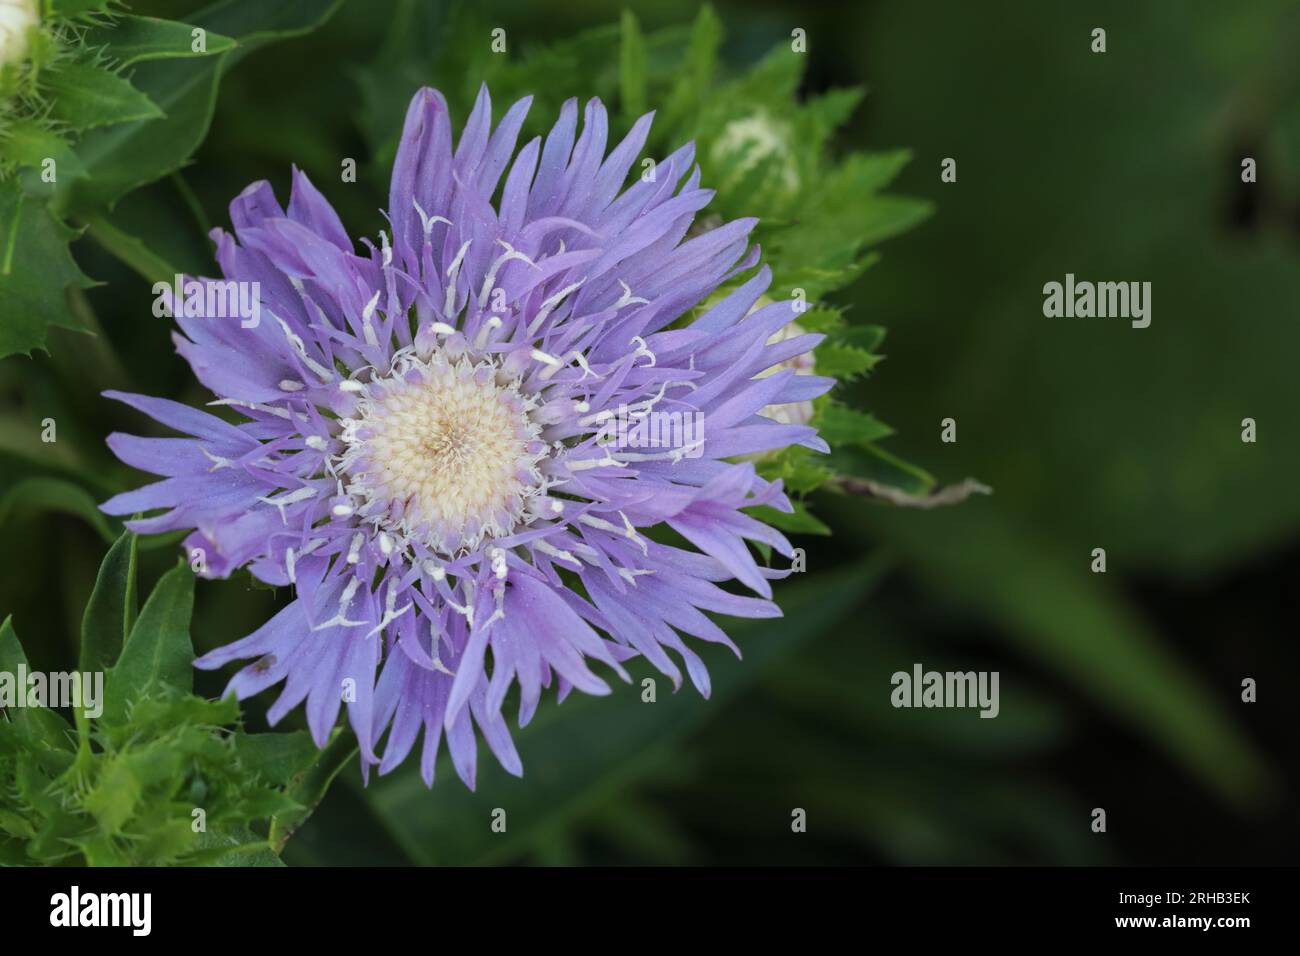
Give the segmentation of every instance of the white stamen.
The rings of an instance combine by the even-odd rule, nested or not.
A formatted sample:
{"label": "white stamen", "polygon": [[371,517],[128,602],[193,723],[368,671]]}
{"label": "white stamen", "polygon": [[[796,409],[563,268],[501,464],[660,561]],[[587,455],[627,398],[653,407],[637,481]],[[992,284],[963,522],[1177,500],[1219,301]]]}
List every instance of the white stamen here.
{"label": "white stamen", "polygon": [[275,506],[279,511],[283,522],[288,523],[284,511],[285,506],[312,498],[317,495],[317,491],[311,487],[303,487],[291,492],[286,493],[278,497],[257,497],[258,501]]}
{"label": "white stamen", "polygon": [[308,355],[303,339],[291,330],[287,322],[278,316],[274,316],[281,327],[287,339],[294,347],[303,362],[324,381],[331,381],[335,376],[334,372],[317,362]]}
{"label": "white stamen", "polygon": [[455,676],[454,672],[447,668],[445,664],[441,661],[439,648],[440,642],[435,628],[436,624],[432,621],[430,622],[431,644],[431,658],[434,669],[449,676]]}
{"label": "white stamen", "polygon": [[209,451],[206,447],[200,446],[202,453],[215,464],[208,471],[214,471],[222,468],[233,466],[233,460],[219,456]]}
{"label": "white stamen", "polygon": [[537,550],[559,560],[567,561],[581,567],[581,563],[575,555],[568,551],[549,544],[544,540],[540,540],[533,543],[533,547]]}
{"label": "white stamen", "polygon": [[376,291],[363,309],[362,315],[363,335],[367,344],[373,347],[378,347],[378,339],[371,322],[373,316],[381,295],[380,291]]}
{"label": "white stamen", "polygon": [[483,307],[493,287],[499,268],[509,261],[514,260],[520,260],[525,262],[532,268],[539,268],[533,260],[523,253],[516,250],[508,243],[498,238],[497,242],[507,250],[505,254],[494,261],[486,275],[479,296],[479,308]]}
{"label": "white stamen", "polygon": [[597,459],[586,459],[568,460],[566,464],[570,472],[578,472],[603,467],[622,467],[623,463],[612,457],[607,449],[604,457]]}
{"label": "white stamen", "polygon": [[533,349],[530,353],[531,357],[535,360],[557,369],[563,366],[561,361],[556,357],[538,349]]}
{"label": "white stamen", "polygon": [[631,339],[629,344],[637,345],[637,348],[632,357],[634,362],[636,358],[644,355],[651,359],[646,367],[655,367],[657,359],[653,351],[649,349],[644,339],[640,336],[635,336]]}
{"label": "white stamen", "polygon": [[316,626],[311,630],[318,631],[333,626],[353,627],[364,625],[365,621],[352,621],[346,618],[346,611],[361,582],[358,578],[354,577],[349,579],[339,599],[339,612],[335,617]]}
{"label": "white stamen", "polygon": [[439,215],[429,216],[422,208],[417,200],[413,199],[413,205],[422,222],[422,228],[425,239],[429,239],[434,224],[441,222],[451,226],[451,221]]}
{"label": "white stamen", "polygon": [[368,638],[382,631],[387,625],[413,607],[410,601],[399,610],[395,610],[396,598],[396,582],[391,580],[386,595],[384,614],[378,624],[365,636]]}
{"label": "white stamen", "polygon": [[449,317],[455,314],[456,288],[459,270],[472,240],[466,240],[461,246],[446,273],[448,284],[443,308],[444,316]]}
{"label": "white stamen", "polygon": [[475,347],[481,351],[486,347],[488,338],[492,330],[496,329],[501,327],[503,323],[500,317],[493,315],[488,320],[480,329],[476,337],[475,343]]}
{"label": "white stamen", "polygon": [[632,304],[648,304],[649,300],[639,297],[633,296],[630,288],[624,280],[620,279],[619,284],[624,291],[622,296],[614,306],[616,311]]}
{"label": "white stamen", "polygon": [[566,296],[581,286],[586,277],[562,289],[544,301],[540,307],[537,314],[527,328],[527,334],[533,335],[549,315],[560,303]]}

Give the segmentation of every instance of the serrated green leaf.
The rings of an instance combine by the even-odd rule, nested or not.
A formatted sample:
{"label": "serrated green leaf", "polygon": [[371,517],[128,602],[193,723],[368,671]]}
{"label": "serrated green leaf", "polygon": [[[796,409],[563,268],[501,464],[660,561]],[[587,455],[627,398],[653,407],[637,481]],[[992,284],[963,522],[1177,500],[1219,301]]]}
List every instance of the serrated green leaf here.
{"label": "serrated green leaf", "polygon": [[23,840],[32,840],[37,832],[29,821],[15,812],[0,808],[0,829],[10,835]]}
{"label": "serrated green leaf", "polygon": [[193,605],[194,573],[182,563],[164,575],[145,604],[106,683],[106,699],[103,720],[123,725],[127,720],[130,707],[137,699],[153,690],[171,687],[188,693],[192,687],[192,662],[194,657],[189,634],[189,623]]}
{"label": "serrated green leaf", "polygon": [[23,196],[16,180],[0,184],[0,254],[0,358],[17,353],[28,354],[34,349],[44,349],[48,325],[75,329],[83,328],[67,307],[65,293],[66,288],[87,288],[92,284],[73,260],[68,247],[75,233],[52,216],[44,204]]}
{"label": "serrated green leaf", "polygon": [[133,76],[133,82],[163,110],[167,118],[119,124],[87,133],[77,148],[91,175],[60,194],[59,209],[87,213],[99,206],[111,205],[125,193],[180,168],[205,137],[212,116],[217,88],[223,71],[254,50],[274,40],[309,32],[330,16],[342,0],[288,0],[274,4],[242,0],[224,0],[190,16],[193,24],[235,41],[238,46],[205,58],[156,60],[140,63]]}
{"label": "serrated green leaf", "polygon": [[824,455],[814,453],[797,445],[758,460],[759,471],[770,480],[781,479],[787,491],[802,494],[815,490],[832,477],[833,473],[828,466]]}
{"label": "serrated green leaf", "polygon": [[76,132],[103,126],[163,117],[163,112],[147,95],[118,74],[104,67],[78,61],[69,61],[41,74],[42,84],[52,100],[51,116]]}
{"label": "serrated green leaf", "polygon": [[863,348],[831,342],[826,342],[816,348],[814,356],[816,374],[833,377],[843,381],[850,381],[872,370],[883,358]]}
{"label": "serrated green leaf", "polygon": [[814,421],[821,437],[834,447],[846,445],[867,445],[893,434],[893,429],[868,413],[831,402],[823,406],[819,411]]}
{"label": "serrated green leaf", "polygon": [[116,836],[135,811],[143,792],[142,784],[125,755],[115,755],[108,758],[97,783],[84,797],[83,806],[96,820],[104,835]]}
{"label": "serrated green leaf", "polygon": [[837,343],[844,344],[872,352],[876,351],[883,342],[886,336],[886,329],[882,326],[865,324],[861,325],[857,324],[843,327],[836,336]]}
{"label": "serrated green leaf", "polygon": [[55,177],[72,177],[85,176],[86,170],[65,136],[30,118],[19,118],[8,122],[0,133],[0,164],[11,163],[20,168],[27,167],[40,168],[47,159],[53,159]]}
{"label": "serrated green leaf", "polygon": [[106,54],[124,67],[143,61],[170,58],[185,58],[220,54],[234,47],[235,41],[229,37],[209,31],[205,35],[205,50],[194,51],[194,27],[187,23],[144,16],[122,15],[87,32],[86,41],[89,46],[106,46]]}

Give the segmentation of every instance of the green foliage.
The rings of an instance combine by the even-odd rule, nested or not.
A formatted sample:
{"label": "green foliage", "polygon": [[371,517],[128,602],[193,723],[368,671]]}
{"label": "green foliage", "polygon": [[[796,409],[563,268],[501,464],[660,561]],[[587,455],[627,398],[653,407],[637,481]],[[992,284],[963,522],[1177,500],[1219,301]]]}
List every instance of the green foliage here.
{"label": "green foliage", "polygon": [[0,357],[45,348],[49,326],[85,329],[64,299],[64,289],[85,288],[89,283],[73,260],[68,247],[78,234],[65,221],[89,222],[130,192],[183,166],[207,134],[222,73],[245,55],[272,40],[303,34],[325,21],[342,0],[291,0],[273,5],[253,0],[221,1],[192,15],[192,23],[123,14],[116,3],[58,2],[32,32],[28,53],[21,62],[0,67]]}
{"label": "green foliage", "polygon": [[15,179],[0,183],[0,225],[5,229],[0,235],[0,357],[43,347],[48,326],[82,329],[82,324],[65,303],[65,290],[88,287],[91,283],[75,263],[68,248],[76,233],[65,225],[39,200],[24,195]]}
{"label": "green foliage", "polygon": [[[26,687],[16,687],[0,722],[0,863],[77,865],[246,864],[279,862],[261,829],[270,818],[302,810],[287,789],[315,758],[315,749],[305,732],[250,736],[237,728],[239,709],[233,698],[210,701],[191,693],[193,653],[188,632],[195,580],[189,568],[181,564],[163,576],[138,616],[135,610],[136,544],[129,533],[118,540],[107,554],[84,618],[79,668],[83,675],[106,674],[102,697],[73,707],[76,729],[48,706],[31,706]],[[15,677],[28,662],[9,619],[0,630],[0,672]]]}

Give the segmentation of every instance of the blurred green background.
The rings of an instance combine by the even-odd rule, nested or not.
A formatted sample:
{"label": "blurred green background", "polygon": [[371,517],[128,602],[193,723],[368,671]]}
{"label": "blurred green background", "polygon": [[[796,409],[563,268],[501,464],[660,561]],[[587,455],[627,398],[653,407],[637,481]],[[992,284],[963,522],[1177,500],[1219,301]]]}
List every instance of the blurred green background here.
{"label": "blurred green background", "polygon": [[[834,536],[801,538],[810,569],[777,589],[785,620],[734,626],[746,660],[708,654],[716,692],[705,702],[688,690],[643,705],[634,685],[605,698],[550,702],[517,738],[527,775],[519,781],[486,764],[475,794],[447,775],[428,793],[410,766],[365,787],[350,767],[285,853],[288,863],[902,863],[1287,863],[1296,861],[1297,577],[1300,573],[1300,376],[1300,9],[1293,3],[892,2],[815,6],[791,2],[718,2],[725,63],[741,70],[802,27],[809,37],[805,94],[863,84],[869,91],[838,142],[841,148],[913,151],[893,190],[934,204],[928,220],[882,246],[880,260],[835,297],[853,321],[887,326],[887,358],[852,395],[898,431],[887,446],[947,482],[974,475],[995,493],[933,512],[897,509],[820,491],[812,504]],[[624,5],[486,0],[451,14],[444,5],[351,0],[318,31],[254,53],[222,79],[209,136],[184,173],[129,194],[111,219],[186,270],[213,271],[202,223],[226,225],[225,203],[248,182],[266,177],[285,195],[291,162],[313,176],[356,236],[381,229],[392,135],[416,84],[440,84],[462,118],[483,60],[458,42],[468,23],[507,29],[513,58],[618,19]],[[141,423],[95,395],[112,385],[199,402],[205,399],[152,316],[147,282],[86,241],[74,246],[82,270],[106,284],[87,291],[104,341],[52,329],[49,354],[0,362],[0,439],[10,486],[36,455],[105,495],[136,480],[103,449],[104,434]],[[5,511],[0,608],[11,609],[34,664],[53,669],[74,658],[78,620],[105,545],[83,516]],[[920,662],[928,669],[1000,671],[1001,714],[892,709],[890,675]],[[1153,323],[1043,317],[1041,286],[1070,272],[1082,279],[1152,282]],[[193,633],[201,650],[245,634],[285,598],[243,580],[200,584]],[[692,21],[695,3],[627,3],[647,32]],[[538,92],[548,105],[578,94],[563,56]],[[175,559],[169,546],[145,554],[146,587]],[[139,2],[133,10],[183,18],[193,4]],[[338,187],[342,156],[362,157],[359,184]],[[618,70],[617,29],[590,53]],[[41,447],[37,422],[57,417],[60,442]],[[1258,160],[1259,183],[1241,185],[1241,157]],[[1258,680],[1259,702],[1241,702],[1241,680]],[[958,442],[940,442],[940,420],[956,419]],[[943,158],[957,159],[957,183],[940,182]],[[1258,442],[1241,442],[1242,418],[1258,422]],[[495,807],[508,811],[506,834],[488,828]],[[1107,810],[1108,832],[1090,831],[1094,807]],[[1107,52],[1090,52],[1093,28],[1107,30]],[[792,809],[807,810],[807,833],[791,832]],[[224,675],[200,675],[200,688],[219,694]],[[1096,547],[1107,550],[1106,574],[1089,571]],[[254,727],[266,700],[244,707]]]}

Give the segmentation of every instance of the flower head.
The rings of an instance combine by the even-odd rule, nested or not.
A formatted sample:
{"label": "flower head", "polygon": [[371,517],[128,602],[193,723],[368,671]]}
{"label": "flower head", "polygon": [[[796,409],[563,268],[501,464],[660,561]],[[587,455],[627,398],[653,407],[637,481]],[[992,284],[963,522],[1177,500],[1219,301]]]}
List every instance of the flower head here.
{"label": "flower head", "polygon": [[39,9],[37,0],[0,0],[0,65],[16,63],[22,60],[27,53],[30,32],[39,22]]}
{"label": "flower head", "polygon": [[[229,684],[241,699],[284,682],[268,716],[273,723],[304,701],[312,735],[323,746],[344,702],[366,765],[387,772],[407,757],[422,733],[421,768],[429,784],[444,736],[456,771],[472,787],[475,776],[476,727],[507,771],[522,772],[502,711],[508,690],[517,683],[521,727],[535,714],[543,688],[609,693],[593,662],[626,679],[622,661],[641,655],[679,686],[683,671],[707,695],[709,675],[682,635],[735,647],[705,612],[747,617],[777,616],[768,580],[784,574],[756,564],[746,539],[789,553],[787,540],[743,511],[758,504],[790,509],[779,483],[765,481],[744,456],[797,443],[825,451],[813,428],[761,414],[768,406],[809,401],[833,382],[781,366],[816,346],[818,335],[777,336],[795,316],[791,301],[752,309],[771,281],[765,266],[689,323],[688,315],[722,285],[759,264],[746,218],[682,241],[713,193],[700,187],[689,144],[622,190],[650,127],[648,115],[607,155],[607,113],[596,99],[587,103],[579,136],[577,101],[567,101],[551,133],[514,151],[529,99],[514,104],[494,130],[486,87],[455,145],[444,97],[424,88],[410,104],[393,172],[388,217],[392,232],[358,251],[322,194],[296,169],[287,211],[263,181],[249,187],[230,205],[234,234],[213,231],[224,280],[192,280],[169,302],[181,330],[175,345],[202,383],[243,419],[237,424],[162,398],[108,393],[190,437],[158,439],[113,434],[108,443],[121,460],[165,478],[105,503],[111,515],[165,509],[128,524],[141,533],[195,528],[184,544],[209,577],[246,567],[261,581],[294,588],[294,600],[257,631],[198,660],[203,669],[251,659]],[[626,418],[665,425],[648,432],[609,427]],[[734,580],[758,596],[740,595],[719,585]],[[232,301],[256,306],[230,315]]]}

